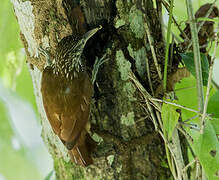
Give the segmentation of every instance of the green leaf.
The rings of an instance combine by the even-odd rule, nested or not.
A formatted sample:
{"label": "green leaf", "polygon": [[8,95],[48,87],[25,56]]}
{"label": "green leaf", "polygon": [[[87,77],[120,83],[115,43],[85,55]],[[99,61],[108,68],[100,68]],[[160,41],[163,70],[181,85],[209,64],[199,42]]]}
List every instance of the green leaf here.
{"label": "green leaf", "polygon": [[52,170],[45,178],[44,180],[51,180],[52,174],[53,176],[54,171]]}
{"label": "green leaf", "polygon": [[[196,74],[194,60],[194,56],[193,58],[194,54],[191,52],[187,52],[189,53],[180,53],[180,57],[181,56],[184,63],[186,67],[192,75],[196,77]],[[206,56],[205,55],[201,53],[201,65],[202,71],[203,85],[206,86],[207,86],[209,70],[208,60]]]}
{"label": "green leaf", "polygon": [[218,174],[219,170],[219,143],[214,129],[209,119],[206,119],[206,124],[203,135],[198,132],[193,132],[194,144],[192,145],[193,149],[199,160],[201,164],[204,169],[207,176],[209,180],[215,180],[219,178]]}
{"label": "green leaf", "polygon": [[[178,104],[179,104],[186,107],[196,110],[198,110],[198,106],[197,91],[195,86],[196,82],[196,80],[194,76],[190,76],[189,78],[185,78],[178,83],[177,83],[175,87],[176,89],[176,95],[178,100]],[[188,119],[189,118],[193,117],[198,114],[184,109],[181,109],[182,114],[182,120],[184,121]]]}
{"label": "green leaf", "polygon": [[209,100],[207,112],[214,115],[213,116],[213,117],[218,118],[219,118],[219,110],[218,112],[219,104],[219,91],[217,91]]}
{"label": "green leaf", "polygon": [[219,135],[219,118],[212,118],[210,121],[217,135]]}
{"label": "green leaf", "polygon": [[164,129],[164,132],[167,133],[167,136],[169,140],[172,138],[172,135],[175,128],[178,122],[178,121],[180,114],[177,112],[176,111],[177,107],[167,104],[163,104],[162,109],[161,115],[162,117]]}

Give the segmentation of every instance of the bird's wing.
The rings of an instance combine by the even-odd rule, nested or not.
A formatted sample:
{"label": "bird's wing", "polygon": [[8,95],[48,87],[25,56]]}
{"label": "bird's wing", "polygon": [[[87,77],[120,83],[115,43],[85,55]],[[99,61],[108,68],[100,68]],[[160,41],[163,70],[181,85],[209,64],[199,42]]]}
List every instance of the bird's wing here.
{"label": "bird's wing", "polygon": [[90,103],[93,91],[91,82],[88,76],[84,73],[79,74],[78,79],[68,80],[64,77],[56,76],[51,76],[50,71],[44,71],[42,78],[42,85],[41,89],[43,98],[44,107],[49,121],[55,133],[59,136],[61,140],[68,144],[68,148],[73,147],[77,141],[79,137],[81,132],[85,127],[89,117],[90,107]]}

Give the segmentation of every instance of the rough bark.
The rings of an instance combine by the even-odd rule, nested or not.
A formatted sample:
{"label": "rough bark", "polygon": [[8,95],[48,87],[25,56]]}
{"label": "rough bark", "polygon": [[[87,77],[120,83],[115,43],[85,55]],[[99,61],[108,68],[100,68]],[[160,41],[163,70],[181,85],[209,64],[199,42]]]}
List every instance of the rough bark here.
{"label": "rough bark", "polygon": [[[46,0],[48,1],[37,0],[27,1],[11,0],[14,6],[15,13],[21,30],[21,36],[27,55],[27,63],[29,64],[39,111],[42,119],[42,136],[53,158],[57,179],[150,179],[154,180],[159,179],[170,179],[170,173],[166,161],[164,144],[159,135],[155,132],[149,111],[141,94],[129,76],[133,73],[146,90],[150,91],[146,69],[146,60],[149,64],[150,74],[154,91],[160,86],[160,80],[155,67],[145,28],[148,26],[151,35],[153,39],[152,43],[160,66],[162,67],[164,56],[164,48],[160,18],[160,2],[157,0],[156,7],[152,0],[104,0]],[[40,90],[40,81],[41,75],[45,62],[45,58],[39,54],[38,48],[41,46],[44,48],[48,47],[52,56],[55,56],[55,48],[58,41],[64,37],[73,33],[78,33],[82,34],[91,28],[96,27],[101,24],[103,28],[88,44],[85,51],[85,54],[88,60],[88,66],[92,68],[96,58],[100,58],[106,55],[107,61],[100,67],[95,84],[95,92],[93,98],[90,116],[92,137],[99,143],[93,154],[94,164],[86,168],[82,168],[71,163],[66,150],[62,144],[52,131],[47,119],[43,108]]]}

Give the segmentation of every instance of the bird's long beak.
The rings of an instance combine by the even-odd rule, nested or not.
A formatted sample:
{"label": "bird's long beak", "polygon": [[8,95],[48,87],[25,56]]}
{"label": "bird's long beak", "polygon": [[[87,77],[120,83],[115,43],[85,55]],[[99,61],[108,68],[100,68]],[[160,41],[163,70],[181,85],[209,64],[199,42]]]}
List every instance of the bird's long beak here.
{"label": "bird's long beak", "polygon": [[97,32],[101,29],[102,29],[102,28],[101,24],[100,26],[89,31],[83,35],[84,43],[85,45],[87,41]]}
{"label": "bird's long beak", "polygon": [[102,28],[101,24],[100,26],[96,28],[89,31],[83,35],[81,40],[77,43],[76,48],[78,53],[81,55],[81,53],[82,53],[87,42],[93,35],[101,29],[102,29]]}

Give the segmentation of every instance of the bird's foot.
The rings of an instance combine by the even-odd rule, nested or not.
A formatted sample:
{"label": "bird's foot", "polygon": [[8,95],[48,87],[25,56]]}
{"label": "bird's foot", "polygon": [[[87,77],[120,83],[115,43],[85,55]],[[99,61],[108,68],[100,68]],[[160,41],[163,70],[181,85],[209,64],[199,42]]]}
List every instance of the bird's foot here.
{"label": "bird's foot", "polygon": [[106,58],[106,53],[104,56],[99,59],[98,58],[97,56],[93,67],[92,74],[92,83],[93,85],[96,79],[97,74],[100,66],[104,63],[110,59],[108,58]]}
{"label": "bird's foot", "polygon": [[50,53],[47,47],[46,49],[45,49],[40,46],[39,49],[38,49],[41,55],[45,56],[46,60],[46,66],[51,66],[52,62],[51,57],[50,59],[51,55],[50,57]]}

